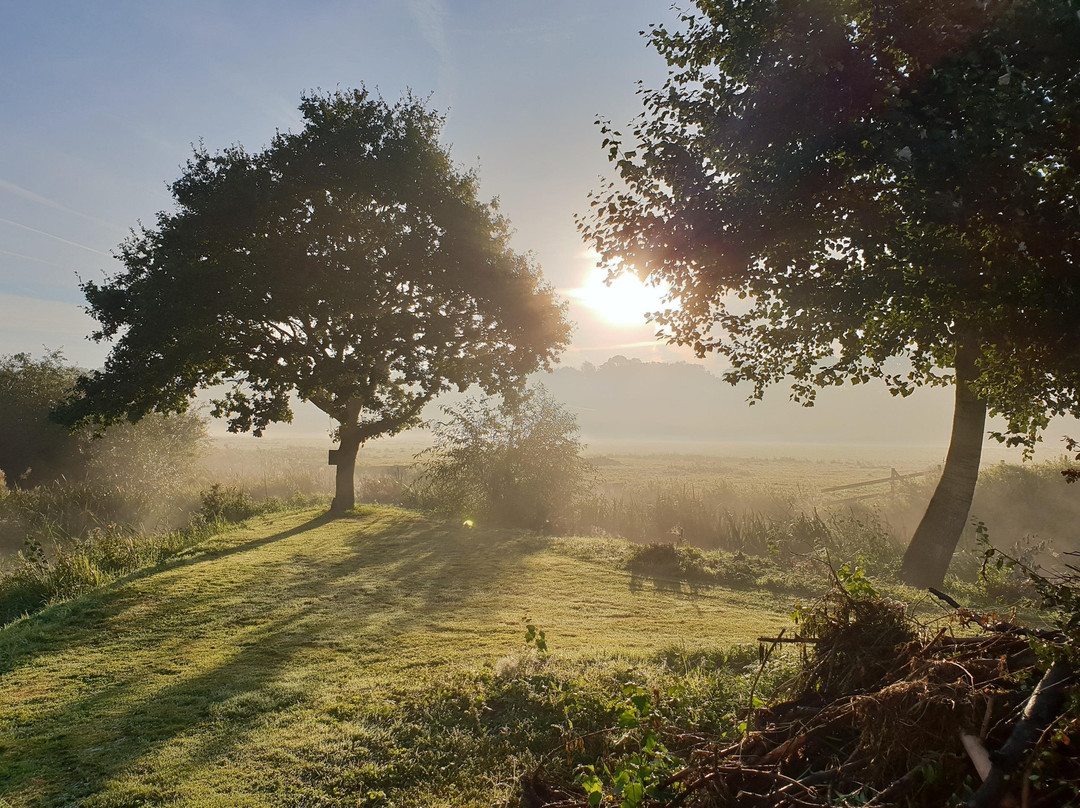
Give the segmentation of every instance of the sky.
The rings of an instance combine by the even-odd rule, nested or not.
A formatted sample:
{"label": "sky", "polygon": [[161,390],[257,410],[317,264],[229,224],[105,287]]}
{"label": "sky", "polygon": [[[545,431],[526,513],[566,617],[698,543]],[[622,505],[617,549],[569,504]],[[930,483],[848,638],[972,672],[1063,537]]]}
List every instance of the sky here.
{"label": "sky", "polygon": [[[607,169],[595,120],[600,116],[624,122],[637,113],[636,81],[661,82],[665,68],[637,32],[671,15],[664,3],[618,0],[530,3],[433,0],[291,3],[278,2],[24,3],[4,1],[0,48],[0,128],[4,145],[0,158],[0,353],[62,347],[68,358],[87,367],[101,364],[108,348],[86,341],[94,323],[80,310],[79,280],[98,280],[119,266],[109,255],[137,222],[152,223],[157,210],[172,209],[167,187],[200,139],[212,151],[237,142],[257,150],[278,130],[300,129],[298,104],[302,91],[366,86],[392,101],[410,89],[447,116],[444,138],[460,165],[479,171],[484,198],[496,198],[516,229],[515,248],[533,252],[550,282],[568,298],[577,329],[567,362],[602,361],[615,352],[659,359],[690,356],[652,341],[653,329],[639,318],[627,323],[626,303],[642,296],[625,281],[608,293],[574,228],[573,214],[587,210],[587,195]],[[607,322],[586,304],[599,293],[616,323]]]}
{"label": "sky", "polygon": [[[101,365],[108,347],[87,340],[95,323],[81,310],[80,280],[99,280],[120,267],[110,255],[137,222],[153,223],[156,212],[172,208],[167,187],[200,140],[212,151],[237,143],[256,151],[278,130],[300,129],[299,100],[304,90],[368,87],[392,101],[410,89],[446,115],[444,138],[460,165],[478,170],[483,196],[496,198],[516,229],[514,248],[533,253],[548,280],[566,296],[577,328],[563,363],[602,362],[616,354],[656,361],[695,360],[689,352],[659,343],[634,310],[650,308],[653,297],[627,280],[608,290],[576,231],[573,216],[588,209],[588,193],[610,175],[596,119],[625,124],[640,110],[637,81],[651,88],[662,83],[666,67],[638,33],[650,24],[670,20],[675,14],[664,0],[468,0],[316,0],[312,2],[175,0],[32,3],[0,0],[0,251],[0,354],[61,348],[69,360],[87,368]],[[946,445],[951,414],[950,391],[928,389],[907,401],[926,412],[925,440]],[[823,407],[855,409],[865,419],[888,394],[879,389],[874,400],[826,390]],[[740,405],[746,393],[731,392]]]}

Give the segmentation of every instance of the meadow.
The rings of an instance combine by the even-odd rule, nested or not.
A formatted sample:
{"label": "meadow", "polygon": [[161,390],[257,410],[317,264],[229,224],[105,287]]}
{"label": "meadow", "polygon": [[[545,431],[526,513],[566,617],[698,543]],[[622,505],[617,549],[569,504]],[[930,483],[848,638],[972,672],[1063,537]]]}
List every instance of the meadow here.
{"label": "meadow", "polygon": [[[0,797],[10,806],[275,805],[506,805],[521,775],[541,764],[565,768],[564,743],[573,734],[609,726],[624,684],[695,690],[715,697],[744,691],[757,653],[725,653],[787,623],[790,601],[743,588],[692,587],[676,578],[641,579],[620,563],[621,543],[545,537],[520,531],[472,530],[388,507],[365,507],[349,518],[328,521],[318,509],[257,518],[158,565],[9,625],[0,635]],[[539,653],[524,642],[526,618],[545,632],[549,652]],[[723,724],[722,716],[702,716],[704,726]]]}
{"label": "meadow", "polygon": [[[418,441],[377,444],[362,451],[356,491],[370,504],[339,520],[325,516],[329,471],[323,446],[231,440],[212,447],[194,484],[208,488],[180,492],[185,521],[151,530],[108,519],[124,512],[113,493],[99,503],[90,492],[55,487],[8,493],[0,502],[8,535],[26,533],[21,551],[2,562],[0,652],[0,806],[519,806],[522,780],[540,771],[555,782],[572,783],[598,761],[634,760],[635,735],[619,723],[646,705],[652,720],[678,722],[680,738],[740,739],[746,731],[748,706],[784,693],[798,677],[799,651],[782,648],[762,663],[758,638],[791,629],[792,615],[837,582],[832,571],[846,564],[845,581],[915,604],[921,621],[942,620],[948,610],[895,582],[906,529],[929,498],[938,470],[924,453],[741,452],[685,454],[627,445],[592,447],[593,487],[544,531],[527,531],[428,515],[406,508]],[[994,465],[985,469],[973,510],[997,543],[1030,560],[1072,547],[1080,504],[1061,478],[1061,461],[1022,466]],[[1028,595],[1023,576],[1005,570],[979,578],[982,547],[966,536],[945,587],[978,609],[1015,605]],[[925,475],[864,489],[822,490],[887,477],[894,470]],[[678,756],[650,752],[651,766],[676,765]]]}

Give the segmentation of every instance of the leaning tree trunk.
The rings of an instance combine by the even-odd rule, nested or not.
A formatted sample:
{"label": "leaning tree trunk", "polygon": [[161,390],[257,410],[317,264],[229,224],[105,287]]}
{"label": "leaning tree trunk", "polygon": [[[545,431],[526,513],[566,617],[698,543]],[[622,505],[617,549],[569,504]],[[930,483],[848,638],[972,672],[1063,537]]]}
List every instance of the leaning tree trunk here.
{"label": "leaning tree trunk", "polygon": [[972,393],[969,385],[977,376],[976,360],[979,354],[978,344],[959,344],[956,351],[955,406],[951,440],[942,476],[924,516],[914,534],[903,559],[902,577],[909,584],[923,588],[941,585],[967,521],[978,475],[986,420],[986,404]]}

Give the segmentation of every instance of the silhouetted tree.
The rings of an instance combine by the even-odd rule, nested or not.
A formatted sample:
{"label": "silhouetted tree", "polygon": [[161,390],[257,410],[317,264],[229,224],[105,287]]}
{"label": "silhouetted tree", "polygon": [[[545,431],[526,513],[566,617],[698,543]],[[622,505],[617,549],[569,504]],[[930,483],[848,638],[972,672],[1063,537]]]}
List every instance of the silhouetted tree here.
{"label": "silhouetted tree", "polygon": [[80,374],[78,369],[67,364],[59,351],[47,351],[39,360],[23,352],[0,357],[0,470],[8,486],[32,486],[53,480],[65,473],[70,473],[78,466],[79,445],[62,426],[49,419],[51,410],[70,395]]}
{"label": "silhouetted tree", "polygon": [[663,88],[642,92],[645,109],[628,138],[604,125],[605,144],[621,181],[592,196],[593,214],[581,222],[582,234],[615,269],[666,282],[677,305],[654,316],[668,340],[730,359],[729,382],[750,381],[758,398],[766,386],[789,376],[794,399],[811,404],[817,387],[882,378],[895,394],[906,395],[916,386],[956,383],[956,407],[951,442],[941,482],[904,558],[904,576],[914,584],[940,583],[967,518],[978,469],[987,411],[1008,419],[1000,440],[1030,447],[1053,414],[1080,414],[1080,218],[1077,180],[1080,163],[1080,28],[1075,2],[1064,0],[840,0],[695,0],[696,10],[682,15],[678,27],[655,26],[647,37],[671,68]]}
{"label": "silhouetted tree", "polygon": [[83,397],[64,412],[67,421],[137,419],[150,412],[183,412],[197,388],[229,385],[212,412],[228,418],[230,431],[261,433],[269,423],[291,420],[290,394],[310,402],[337,421],[336,512],[354,505],[353,476],[357,450],[367,439],[398,432],[417,423],[422,406],[441,391],[475,384],[497,391],[551,361],[569,338],[563,307],[530,260],[509,248],[510,227],[493,204],[477,200],[477,175],[457,168],[439,139],[443,119],[410,96],[392,106],[363,90],[304,96],[300,107],[305,123],[300,133],[279,133],[265,149],[251,154],[238,145],[214,155],[199,147],[171,189],[177,210],[159,214],[155,228],[140,228],[119,248],[124,270],[103,284],[84,283],[90,313],[101,323],[96,340],[115,340],[104,369],[79,381]]}
{"label": "silhouetted tree", "polygon": [[82,371],[66,361],[61,352],[53,349],[39,358],[23,353],[0,357],[0,472],[10,487],[31,487],[64,479],[141,493],[148,499],[165,493],[184,483],[206,441],[206,419],[194,411],[181,416],[149,418],[137,424],[118,424],[93,439],[89,430],[72,432],[51,419],[52,410],[71,398]]}

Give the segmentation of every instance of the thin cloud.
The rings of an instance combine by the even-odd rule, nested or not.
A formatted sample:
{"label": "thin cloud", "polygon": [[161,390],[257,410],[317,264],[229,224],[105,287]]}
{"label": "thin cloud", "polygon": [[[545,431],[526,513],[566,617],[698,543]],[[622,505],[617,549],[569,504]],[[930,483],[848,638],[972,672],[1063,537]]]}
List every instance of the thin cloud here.
{"label": "thin cloud", "polygon": [[452,106],[456,75],[447,34],[446,22],[449,15],[444,0],[406,0],[407,9],[417,26],[421,37],[437,56],[437,89],[441,104]]}
{"label": "thin cloud", "polygon": [[82,249],[100,256],[111,257],[108,253],[96,249],[32,227],[1,217],[0,222],[14,227],[38,234],[65,244]]}
{"label": "thin cloud", "polygon": [[63,265],[50,261],[33,256],[10,251],[2,249],[0,249],[0,255],[4,255],[41,264],[52,267],[63,269],[68,268]]}
{"label": "thin cloud", "polygon": [[418,26],[424,40],[438,55],[445,62],[449,57],[449,49],[446,36],[445,21],[447,14],[444,4],[441,0],[407,0],[408,11]]}
{"label": "thin cloud", "polygon": [[125,232],[124,229],[106,221],[70,208],[8,181],[0,179],[0,188],[14,195],[33,202],[74,216],[117,232]]}

